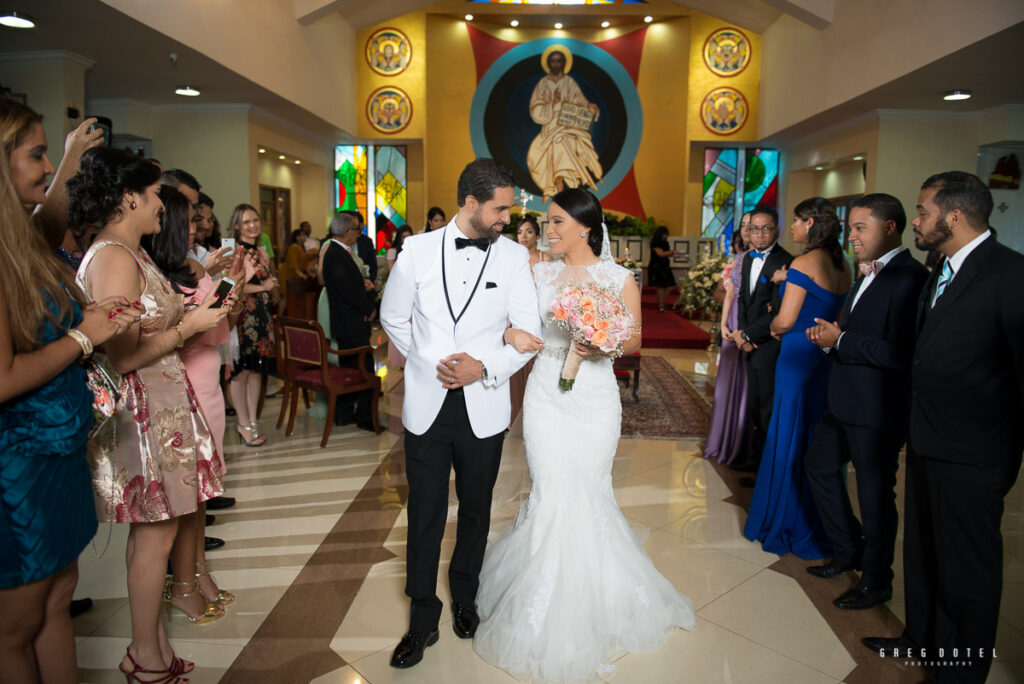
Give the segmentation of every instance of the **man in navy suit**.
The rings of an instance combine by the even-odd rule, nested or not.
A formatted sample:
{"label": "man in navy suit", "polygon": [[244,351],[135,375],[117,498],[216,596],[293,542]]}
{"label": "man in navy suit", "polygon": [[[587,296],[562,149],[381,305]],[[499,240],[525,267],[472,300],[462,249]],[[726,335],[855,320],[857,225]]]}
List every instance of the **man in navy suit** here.
{"label": "man in navy suit", "polygon": [[[732,341],[747,354],[748,384],[748,409],[753,425],[751,452],[745,459],[729,466],[735,470],[756,471],[764,448],[767,430],[770,424],[773,405],[775,369],[781,342],[771,336],[771,322],[781,306],[781,287],[772,280],[777,270],[787,268],[794,258],[778,242],[778,216],[774,210],[759,208],[751,212],[749,228],[752,246],[745,256],[742,266],[742,284],[738,299],[738,329],[733,332]],[[754,485],[751,477],[740,481],[747,486]]]}
{"label": "man in navy suit", "polygon": [[[831,579],[851,569],[863,569],[859,583],[833,602],[843,609],[866,609],[892,598],[892,567],[898,519],[894,492],[899,451],[906,438],[910,404],[910,369],[916,331],[916,307],[928,272],[901,244],[907,218],[901,203],[891,195],[876,193],[855,200],[849,216],[850,244],[858,259],[861,273],[849,295],[839,324],[815,318],[817,325],[807,330],[807,337],[832,357],[826,410],[817,426],[804,465],[825,528],[834,544],[835,554],[828,564],[807,567],[809,574]],[[855,467],[861,522],[855,517],[843,479],[842,466],[851,460]]]}
{"label": "man in navy suit", "polygon": [[985,682],[992,662],[1001,599],[1003,559],[1000,527],[1005,496],[1016,481],[1021,466],[1024,441],[1024,299],[1019,292],[1024,256],[997,242],[988,222],[993,206],[992,194],[978,177],[964,172],[945,172],[931,177],[922,185],[913,226],[918,249],[936,249],[944,255],[922,290],[917,312],[917,340],[912,362],[912,391],[906,476],[904,554],[907,626],[899,639],[873,637],[863,640],[868,647],[889,654],[896,648],[904,658],[908,648],[927,649],[927,657],[937,655],[940,648],[953,663],[938,667],[934,682]]}

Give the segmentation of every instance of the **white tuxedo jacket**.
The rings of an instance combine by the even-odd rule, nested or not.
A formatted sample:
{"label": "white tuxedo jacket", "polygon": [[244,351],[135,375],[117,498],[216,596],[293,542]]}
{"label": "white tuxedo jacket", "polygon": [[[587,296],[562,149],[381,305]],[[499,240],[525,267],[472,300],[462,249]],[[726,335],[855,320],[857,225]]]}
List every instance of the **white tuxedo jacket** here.
{"label": "white tuxedo jacket", "polygon": [[[532,357],[532,353],[520,354],[502,340],[508,324],[540,336],[541,324],[536,291],[530,270],[528,251],[512,240],[500,238],[493,243],[477,289],[469,300],[473,282],[469,283],[465,298],[452,294],[456,317],[468,299],[468,305],[456,325],[449,309],[443,284],[441,251],[446,234],[456,230],[453,218],[446,228],[408,237],[388,279],[380,310],[381,322],[394,345],[406,357],[403,425],[411,433],[420,435],[427,431],[437,417],[447,392],[437,377],[437,366],[442,359],[454,353],[464,352],[481,361],[488,371],[489,383],[478,381],[464,387],[466,406],[473,433],[479,438],[491,436],[505,430],[510,421],[510,400],[507,380]],[[446,246],[445,258],[451,265],[456,253],[450,241]]]}

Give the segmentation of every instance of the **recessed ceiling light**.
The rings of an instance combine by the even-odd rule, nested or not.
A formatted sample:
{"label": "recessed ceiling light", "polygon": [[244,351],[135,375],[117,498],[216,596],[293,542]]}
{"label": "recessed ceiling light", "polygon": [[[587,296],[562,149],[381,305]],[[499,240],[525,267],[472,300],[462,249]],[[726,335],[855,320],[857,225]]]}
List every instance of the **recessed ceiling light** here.
{"label": "recessed ceiling light", "polygon": [[510,25],[513,27],[518,27],[519,23],[520,22],[516,19],[512,19],[514,20],[511,20]]}
{"label": "recessed ceiling light", "polygon": [[297,159],[294,162],[294,164],[298,165],[301,164],[301,161]]}
{"label": "recessed ceiling light", "polygon": [[465,15],[465,19],[468,23],[469,22],[473,21],[474,18],[472,14],[467,14]]}
{"label": "recessed ceiling light", "polygon": [[851,158],[855,161],[862,161],[865,157],[862,155],[858,155]]}
{"label": "recessed ceiling light", "polygon": [[653,21],[653,17],[649,15],[644,17],[644,22],[646,23],[650,23]]}
{"label": "recessed ceiling light", "polygon": [[952,91],[951,91],[944,94],[943,99],[947,101],[956,101],[965,100],[971,98],[973,94],[972,92],[968,90],[957,89]]}
{"label": "recessed ceiling light", "polygon": [[176,87],[174,93],[183,96],[191,97],[195,97],[200,95],[200,91],[192,86],[186,85]]}
{"label": "recessed ceiling light", "polygon": [[822,166],[816,166],[814,167],[816,171],[820,171],[824,169],[824,167]]}
{"label": "recessed ceiling light", "polygon": [[601,27],[603,28],[607,28],[610,26],[610,22],[606,20],[601,22]]}
{"label": "recessed ceiling light", "polygon": [[563,24],[561,22],[557,22],[554,24],[554,28],[559,30],[563,28]]}
{"label": "recessed ceiling light", "polygon": [[285,160],[286,158],[287,157],[283,154],[280,154],[278,157],[279,160]]}
{"label": "recessed ceiling light", "polygon": [[262,147],[258,148],[258,153],[262,154],[266,153],[266,149]]}
{"label": "recessed ceiling light", "polygon": [[36,24],[34,19],[23,12],[13,11],[4,11],[0,13],[0,25],[12,28],[27,29],[35,28]]}

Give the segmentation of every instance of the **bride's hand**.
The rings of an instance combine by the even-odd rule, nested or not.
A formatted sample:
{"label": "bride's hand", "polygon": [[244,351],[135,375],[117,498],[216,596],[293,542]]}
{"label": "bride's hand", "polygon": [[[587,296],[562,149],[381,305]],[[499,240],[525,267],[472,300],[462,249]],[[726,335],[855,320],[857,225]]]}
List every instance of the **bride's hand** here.
{"label": "bride's hand", "polygon": [[533,335],[524,330],[512,328],[508,328],[504,335],[504,342],[513,346],[517,352],[522,353],[537,351],[544,349],[544,340]]}
{"label": "bride's hand", "polygon": [[602,353],[599,348],[588,344],[572,341],[572,347],[575,352],[581,356],[587,356],[591,354],[598,354]]}

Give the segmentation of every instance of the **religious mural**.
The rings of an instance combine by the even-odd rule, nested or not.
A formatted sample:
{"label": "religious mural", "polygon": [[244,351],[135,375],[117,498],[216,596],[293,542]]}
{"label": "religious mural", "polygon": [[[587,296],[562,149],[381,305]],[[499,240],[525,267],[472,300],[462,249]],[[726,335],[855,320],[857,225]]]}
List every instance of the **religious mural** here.
{"label": "religious mural", "polygon": [[713,90],[706,95],[701,106],[700,116],[705,127],[710,131],[718,135],[729,135],[739,130],[746,122],[749,109],[746,99],[742,93],[734,88],[728,87],[721,87]]}
{"label": "religious mural", "polygon": [[398,133],[407,126],[412,116],[412,103],[405,91],[400,88],[391,86],[385,86],[375,90],[368,98],[366,110],[368,121],[374,129],[382,133],[389,134]]}
{"label": "religious mural", "polygon": [[547,200],[564,187],[586,187],[592,189],[606,208],[637,216],[645,216],[631,168],[638,152],[643,128],[643,111],[635,85],[646,28],[606,41],[591,43],[569,38],[545,38],[522,43],[510,43],[468,26],[477,66],[477,85],[470,112],[470,132],[474,155],[492,157],[513,171],[519,189]]}
{"label": "religious mural", "polygon": [[381,28],[373,33],[366,43],[365,54],[368,65],[375,72],[384,76],[392,76],[402,73],[407,68],[412,57],[412,43],[402,31],[392,28]]}
{"label": "religious mural", "polygon": [[751,47],[750,42],[742,32],[734,28],[722,28],[711,34],[705,42],[703,50],[703,59],[709,70],[722,77],[730,77],[740,74],[747,66],[751,58]]}

